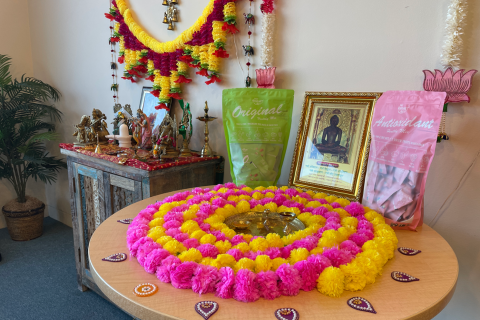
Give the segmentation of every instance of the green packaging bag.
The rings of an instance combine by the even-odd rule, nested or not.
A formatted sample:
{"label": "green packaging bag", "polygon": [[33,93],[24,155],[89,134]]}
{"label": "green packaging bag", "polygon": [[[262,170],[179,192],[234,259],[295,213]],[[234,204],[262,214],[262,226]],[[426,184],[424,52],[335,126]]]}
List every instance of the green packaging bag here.
{"label": "green packaging bag", "polygon": [[278,89],[237,88],[223,90],[222,102],[223,108],[223,120],[232,178],[237,185],[245,184],[253,188],[259,186],[267,187],[276,184],[279,178],[288,142],[291,124],[294,90]]}

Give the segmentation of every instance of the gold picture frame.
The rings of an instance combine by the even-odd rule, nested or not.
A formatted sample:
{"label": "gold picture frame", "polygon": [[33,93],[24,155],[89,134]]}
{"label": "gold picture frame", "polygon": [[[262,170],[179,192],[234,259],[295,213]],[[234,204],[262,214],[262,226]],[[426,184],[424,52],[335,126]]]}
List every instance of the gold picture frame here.
{"label": "gold picture frame", "polygon": [[382,93],[319,92],[306,92],[293,156],[289,179],[289,185],[294,187],[337,196],[353,201],[361,201],[370,145],[370,130],[374,107],[376,102]]}

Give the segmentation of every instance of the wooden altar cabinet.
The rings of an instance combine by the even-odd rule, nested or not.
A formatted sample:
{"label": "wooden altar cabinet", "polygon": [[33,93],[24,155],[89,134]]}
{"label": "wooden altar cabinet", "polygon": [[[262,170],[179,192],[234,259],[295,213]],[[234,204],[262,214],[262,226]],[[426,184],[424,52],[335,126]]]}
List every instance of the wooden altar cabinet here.
{"label": "wooden altar cabinet", "polygon": [[93,233],[103,221],[116,212],[127,206],[141,200],[157,195],[172,191],[188,188],[223,183],[223,170],[224,160],[220,156],[210,160],[179,165],[152,171],[143,170],[130,166],[126,166],[65,149],[61,149],[61,153],[67,156],[68,173],[73,232],[78,285],[79,290],[84,291],[89,288],[103,296],[93,280],[90,270],[88,255],[88,246]]}

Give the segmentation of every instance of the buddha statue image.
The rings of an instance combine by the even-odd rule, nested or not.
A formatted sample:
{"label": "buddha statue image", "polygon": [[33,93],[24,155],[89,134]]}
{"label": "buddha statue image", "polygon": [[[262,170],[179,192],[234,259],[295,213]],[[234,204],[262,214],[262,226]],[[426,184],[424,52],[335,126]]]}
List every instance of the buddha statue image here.
{"label": "buddha statue image", "polygon": [[[330,119],[330,126],[325,128],[320,139],[320,135],[316,138],[317,142],[315,146],[319,152],[323,155],[323,154],[327,153],[335,155],[345,156],[348,149],[340,145],[342,138],[342,133],[343,135],[342,129],[338,127],[339,122],[339,118],[337,115],[333,115]],[[322,142],[318,143],[319,139]]]}

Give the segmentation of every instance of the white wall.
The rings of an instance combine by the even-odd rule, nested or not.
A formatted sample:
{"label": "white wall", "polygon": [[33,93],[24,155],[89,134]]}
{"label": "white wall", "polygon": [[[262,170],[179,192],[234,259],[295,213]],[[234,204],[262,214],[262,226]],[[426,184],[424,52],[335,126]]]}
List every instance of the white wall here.
{"label": "white wall", "polygon": [[[4,54],[8,55],[12,58],[12,62],[11,72],[13,77],[20,78],[24,73],[28,76],[33,76],[33,66],[30,34],[28,0],[0,0],[0,54]],[[12,199],[17,197],[10,183],[6,180],[0,180],[0,206],[2,206]],[[45,202],[45,189],[44,184],[30,181],[27,188],[27,194],[36,197]],[[0,228],[6,227],[3,214],[0,214]],[[48,215],[48,206],[45,215]]]}
{"label": "white wall", "polygon": [[[443,36],[443,28],[449,1],[428,0],[312,1],[295,1],[277,0],[277,34],[276,43],[277,87],[294,89],[296,94],[292,129],[280,183],[286,184],[305,91],[359,91],[422,90],[423,69],[440,68],[439,59]],[[106,1],[91,1],[28,0],[32,41],[34,75],[61,89],[63,98],[59,106],[66,116],[60,130],[65,142],[73,142],[72,127],[83,115],[91,112],[93,107],[102,109],[110,121],[113,116],[110,87],[109,22],[102,15],[108,10]],[[460,265],[460,275],[456,293],[447,307],[437,319],[474,319],[479,312],[480,284],[478,268],[480,264],[478,224],[480,164],[476,165],[456,194],[447,204],[434,228],[446,238],[457,254]],[[436,155],[429,175],[426,192],[426,221],[430,222],[447,195],[451,192],[479,149],[480,121],[479,74],[470,93],[472,100],[470,104],[451,105],[448,114],[447,129],[451,139],[438,145]],[[212,116],[221,117],[221,93],[223,88],[242,87],[245,76],[241,72],[234,53],[234,44],[231,38],[226,46],[232,57],[223,62],[223,83],[207,86],[202,83],[205,79],[191,73],[194,82],[184,87],[185,97],[191,104],[194,118],[201,115],[204,101],[208,100]],[[139,22],[158,39],[171,41],[179,32],[168,32],[161,22],[164,10],[159,0],[129,0]],[[480,37],[480,3],[471,1],[465,38],[466,48],[463,63],[464,68],[478,68],[480,64],[480,43],[473,41]],[[70,213],[67,174],[63,171],[58,184],[47,188],[46,194],[51,216],[65,223],[70,224]],[[208,0],[181,1],[179,31],[184,30],[202,11]],[[119,96],[122,104],[129,103],[135,108],[139,102],[141,87],[152,83],[143,81],[136,85],[121,80]],[[214,150],[227,158],[221,118],[211,124],[211,143]],[[237,37],[237,47],[244,43],[246,32],[240,18],[247,9],[249,1],[238,1],[239,26],[243,34]],[[202,126],[197,122],[191,148],[200,149],[202,140]],[[258,47],[260,36],[260,25],[256,25],[253,45]],[[255,1],[256,13],[259,19],[259,1]],[[238,56],[243,67],[245,62],[239,49]],[[51,151],[58,155],[58,149],[52,145]],[[259,54],[252,61],[258,65]],[[227,167],[226,180],[230,179]]]}

